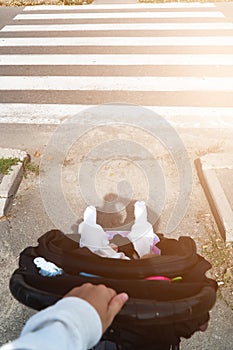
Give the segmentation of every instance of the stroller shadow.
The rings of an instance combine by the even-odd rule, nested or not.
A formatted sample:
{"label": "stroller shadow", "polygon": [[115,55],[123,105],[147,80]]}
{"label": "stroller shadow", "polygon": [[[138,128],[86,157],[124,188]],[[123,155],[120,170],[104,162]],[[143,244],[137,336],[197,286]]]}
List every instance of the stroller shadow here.
{"label": "stroller shadow", "polygon": [[[119,197],[118,194],[112,192],[107,194],[103,198],[103,204],[101,207],[97,207],[97,223],[103,227],[105,231],[110,231],[114,230],[119,231],[130,231],[135,219],[134,216],[134,205],[137,200],[131,199],[131,200],[125,197]],[[147,206],[148,221],[152,224],[154,232],[158,232],[157,231],[159,223],[159,215],[151,208]],[[72,233],[67,235],[72,239],[79,242],[80,236],[78,232],[78,228],[79,224],[84,220],[81,217],[72,227]]]}
{"label": "stroller shadow", "polygon": [[[103,206],[97,209],[97,222],[103,227],[107,230],[112,230],[129,231],[134,223],[134,205],[137,200],[131,200],[125,197],[118,197],[118,195],[114,193],[108,193],[103,198],[104,202]],[[158,225],[159,217],[157,213],[151,209],[152,208],[147,207],[148,219],[149,222],[154,223],[153,228],[156,232]]]}

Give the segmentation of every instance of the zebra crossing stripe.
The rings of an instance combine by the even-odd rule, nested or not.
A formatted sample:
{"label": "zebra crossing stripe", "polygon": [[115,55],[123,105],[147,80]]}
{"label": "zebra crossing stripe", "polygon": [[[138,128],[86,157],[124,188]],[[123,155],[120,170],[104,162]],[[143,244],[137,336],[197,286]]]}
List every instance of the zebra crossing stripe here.
{"label": "zebra crossing stripe", "polygon": [[167,36],[162,37],[46,37],[4,38],[0,38],[0,47],[5,46],[49,46],[233,46],[233,36],[182,36]]}
{"label": "zebra crossing stripe", "polygon": [[84,24],[58,24],[36,25],[7,25],[1,29],[2,32],[20,32],[43,31],[49,32],[54,31],[99,31],[97,30],[108,31],[113,30],[118,31],[125,30],[129,31],[131,30],[135,31],[140,30],[160,30],[158,31],[167,30],[233,30],[233,23],[227,22],[193,23],[189,23],[126,23],[118,23]]}
{"label": "zebra crossing stripe", "polygon": [[162,92],[177,91],[196,91],[200,92],[204,91],[233,92],[233,78],[225,78],[209,77],[205,78],[191,77],[114,77],[109,76],[105,77],[87,76],[78,77],[80,76],[2,76],[0,79],[0,90],[10,91],[23,90],[46,90],[61,91],[65,90],[70,91],[85,91],[89,90],[100,91],[131,91],[154,92],[158,91]]}
{"label": "zebra crossing stripe", "polygon": [[153,65],[151,66],[160,65],[182,65],[186,66],[191,65],[206,65],[210,66],[217,65],[221,66],[226,65],[233,65],[233,54],[37,54],[19,54],[15,55],[11,54],[9,55],[0,55],[0,65],[28,65],[32,66],[37,65],[48,65],[52,66],[61,65],[81,65],[85,66],[89,65],[122,66],[122,65],[133,66],[135,65],[140,66]]}
{"label": "zebra crossing stripe", "polygon": [[174,3],[152,4],[114,4],[110,4],[94,5],[96,4],[86,6],[72,5],[68,6],[64,5],[47,5],[29,6],[25,7],[23,11],[58,11],[71,10],[71,11],[75,10],[86,11],[95,10],[99,10],[130,9],[130,10],[135,9],[157,9],[170,8],[168,9],[186,8],[190,9],[195,8],[216,8],[215,4],[211,3],[202,3],[198,2],[184,3],[185,2],[180,3],[176,3],[172,2]]}
{"label": "zebra crossing stripe", "polygon": [[13,20],[43,20],[64,19],[120,19],[135,18],[140,19],[149,18],[153,19],[160,18],[224,18],[224,14],[218,11],[212,12],[191,12],[186,11],[182,12],[128,12],[106,13],[56,13],[50,14],[52,13],[42,14],[18,14]]}
{"label": "zebra crossing stripe", "polygon": [[[37,124],[61,124],[64,120],[65,115],[66,119],[76,115],[80,112],[88,109],[93,106],[89,105],[59,104],[32,104],[20,103],[14,104],[8,103],[0,104],[0,123],[14,123]],[[175,127],[184,128],[228,128],[233,129],[233,119],[232,108],[222,107],[217,107],[213,108],[207,107],[196,107],[188,106],[190,107],[168,106],[148,106],[144,107],[153,111],[166,119],[169,123]],[[94,119],[92,122],[94,125]]]}

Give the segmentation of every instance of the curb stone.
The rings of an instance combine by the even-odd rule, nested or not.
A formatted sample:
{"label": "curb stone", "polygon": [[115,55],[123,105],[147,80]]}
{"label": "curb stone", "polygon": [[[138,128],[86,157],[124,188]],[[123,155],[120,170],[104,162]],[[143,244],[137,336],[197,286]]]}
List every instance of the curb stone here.
{"label": "curb stone", "polygon": [[226,194],[218,177],[217,171],[221,169],[226,169],[233,172],[233,154],[228,154],[222,153],[220,154],[208,154],[195,160],[195,164],[200,182],[202,186],[208,201],[220,233],[226,243],[233,242],[233,209],[232,209]]}
{"label": "curb stone", "polygon": [[[1,176],[2,179],[0,183],[0,218],[3,216],[7,216],[8,213],[15,195],[22,180],[23,176],[23,166],[21,162],[11,167],[12,169],[9,174]],[[26,152],[16,149],[0,148],[0,158],[17,158],[22,161],[29,157]]]}

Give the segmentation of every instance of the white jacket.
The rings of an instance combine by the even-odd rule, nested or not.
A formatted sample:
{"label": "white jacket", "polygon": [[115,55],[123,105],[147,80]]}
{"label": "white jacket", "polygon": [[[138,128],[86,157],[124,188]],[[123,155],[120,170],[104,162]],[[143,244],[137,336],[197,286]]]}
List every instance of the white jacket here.
{"label": "white jacket", "polygon": [[54,305],[43,310],[32,316],[27,322],[19,338],[1,347],[0,350],[82,350],[86,350],[91,348],[98,343],[102,334],[102,324],[99,316],[96,310],[87,302],[82,299],[74,297],[66,297],[58,302]]}

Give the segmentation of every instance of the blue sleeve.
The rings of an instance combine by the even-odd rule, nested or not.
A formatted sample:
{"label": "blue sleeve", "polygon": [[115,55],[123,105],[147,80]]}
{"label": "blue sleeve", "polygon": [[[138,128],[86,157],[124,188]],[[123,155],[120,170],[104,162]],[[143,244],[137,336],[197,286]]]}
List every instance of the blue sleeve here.
{"label": "blue sleeve", "polygon": [[0,350],[65,350],[87,350],[97,344],[101,337],[102,333],[102,324],[99,316],[96,310],[87,302],[82,299],[74,297],[68,297],[61,300],[54,305],[43,310],[32,316],[25,325],[19,338],[1,347]]}

